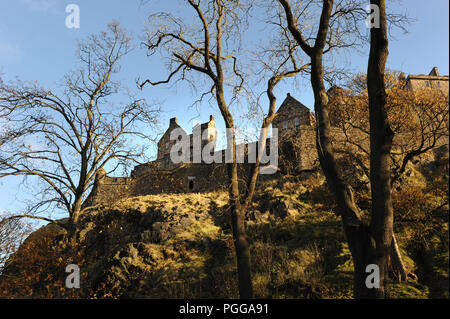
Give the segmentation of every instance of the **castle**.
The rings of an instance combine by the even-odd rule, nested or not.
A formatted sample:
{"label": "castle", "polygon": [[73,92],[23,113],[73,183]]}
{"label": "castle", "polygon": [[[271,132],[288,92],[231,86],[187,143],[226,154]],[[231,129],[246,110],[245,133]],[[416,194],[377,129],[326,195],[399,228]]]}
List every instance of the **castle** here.
{"label": "castle", "polygon": [[[131,177],[109,177],[103,169],[97,173],[92,191],[85,201],[85,205],[93,205],[97,203],[130,196],[165,193],[203,192],[228,188],[227,168],[225,162],[226,150],[215,150],[217,135],[214,117],[211,115],[208,122],[194,126],[192,134],[188,134],[179,124],[176,117],[170,119],[169,126],[158,142],[157,147],[158,151],[156,160],[136,166],[131,173]],[[288,93],[277,111],[277,115],[273,121],[272,127],[278,129],[278,155],[285,159],[280,164],[281,168],[287,165],[291,165],[295,172],[311,172],[319,167],[316,145],[316,118],[309,108],[297,100]],[[428,76],[422,75],[409,75],[406,81],[408,90],[414,90],[424,87],[439,87],[444,93],[448,94],[448,76],[440,76],[435,66]],[[174,163],[171,159],[171,151],[177,141],[171,138],[171,133],[176,129],[182,137],[189,141],[190,149],[188,162]],[[212,157],[217,157],[223,160],[219,163],[215,162],[209,163],[194,160],[193,156],[194,134],[197,130],[203,137],[200,141],[201,150],[209,143]],[[249,160],[238,164],[239,176],[244,180],[249,175],[250,167]],[[338,130],[332,129],[333,137],[336,143],[346,144],[345,136]],[[237,145],[237,150],[243,151],[245,156],[249,156],[249,151],[257,142]],[[288,137],[295,139],[296,152],[288,142]],[[260,175],[260,179],[278,177],[278,173],[270,175]],[[357,153],[358,149],[349,145],[347,151]],[[329,98],[333,98],[334,87],[328,91]],[[270,137],[266,141],[266,148],[270,143]]]}
{"label": "castle", "polygon": [[[223,160],[219,163],[195,162],[192,156],[194,134],[188,134],[178,123],[177,118],[170,118],[169,126],[157,144],[158,151],[156,160],[136,166],[131,173],[130,177],[109,177],[103,169],[97,173],[92,191],[86,200],[85,205],[94,205],[107,199],[150,194],[167,193],[202,192],[227,188],[227,171],[225,161],[226,151],[212,149],[212,157],[218,157]],[[294,132],[301,140],[303,152],[299,154],[296,162],[297,170],[313,170],[317,165],[317,155],[315,145],[315,116],[308,108],[288,93],[285,99],[278,109],[277,115],[272,124],[272,128],[277,128],[280,139],[288,133]],[[183,163],[173,163],[169,154],[177,141],[170,139],[170,134],[175,128],[190,142],[190,161]],[[207,136],[200,141],[202,150],[206,144],[215,145],[217,135],[214,117],[211,115],[208,122],[195,125],[192,132],[199,130],[202,136]],[[245,179],[248,175],[251,165],[247,159],[249,155],[249,149],[257,149],[257,142],[237,145],[237,149],[243,151],[245,155],[244,163],[238,163],[239,176]],[[260,175],[260,178],[275,178],[271,175]],[[266,142],[266,147],[270,146],[270,137]]]}
{"label": "castle", "polygon": [[433,67],[433,68],[428,75],[409,75],[406,80],[407,89],[412,90],[417,90],[425,87],[434,88],[438,88],[443,92],[448,95],[449,91],[449,76],[441,76],[437,67]]}

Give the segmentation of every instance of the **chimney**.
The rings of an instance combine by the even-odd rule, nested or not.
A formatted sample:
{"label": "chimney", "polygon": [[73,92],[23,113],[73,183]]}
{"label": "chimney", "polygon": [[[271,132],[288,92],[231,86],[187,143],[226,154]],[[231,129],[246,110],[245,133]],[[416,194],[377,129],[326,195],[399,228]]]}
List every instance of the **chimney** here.
{"label": "chimney", "polygon": [[287,97],[290,97],[291,96],[289,92],[287,93]]}
{"label": "chimney", "polygon": [[175,117],[174,117],[170,119],[170,121],[169,125],[172,126],[174,124],[178,124],[177,118]]}
{"label": "chimney", "polygon": [[210,121],[209,119],[210,123],[212,121],[214,121],[214,116],[212,115],[210,115]]}
{"label": "chimney", "polygon": [[434,67],[433,68],[429,74],[429,76],[439,76],[439,72],[437,67],[436,66]]}

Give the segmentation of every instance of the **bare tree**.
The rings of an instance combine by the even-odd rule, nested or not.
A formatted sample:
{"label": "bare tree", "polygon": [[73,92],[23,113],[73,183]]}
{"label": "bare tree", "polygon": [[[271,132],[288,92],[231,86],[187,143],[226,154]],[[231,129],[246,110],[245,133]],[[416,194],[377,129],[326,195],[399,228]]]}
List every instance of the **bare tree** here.
{"label": "bare tree", "polygon": [[6,265],[7,261],[11,261],[10,256],[16,252],[19,246],[31,231],[32,227],[28,224],[22,220],[16,218],[10,219],[10,213],[0,220],[0,274],[1,274]]}
{"label": "bare tree", "polygon": [[[10,218],[30,217],[58,223],[58,222],[38,215],[43,212],[47,212],[52,209],[62,209],[69,214],[69,223],[61,226],[73,229],[85,209],[82,205],[98,171],[103,168],[113,171],[119,167],[138,160],[144,153],[145,149],[132,142],[130,137],[146,139],[150,137],[143,132],[152,128],[156,121],[157,109],[151,107],[142,99],[137,99],[119,83],[113,80],[115,74],[120,71],[119,60],[133,49],[131,40],[117,22],[109,23],[107,32],[92,36],[80,43],[77,53],[81,66],[78,70],[66,76],[63,85],[64,91],[59,94],[41,87],[36,83],[26,83],[20,82],[8,85],[4,84],[0,87],[0,115],[5,127],[0,133],[0,177],[15,176],[32,177],[41,183],[39,193],[40,199],[33,202],[25,213]],[[112,100],[113,95],[129,101],[115,104]]]}
{"label": "bare tree", "polygon": [[[236,42],[236,28],[240,17],[238,12],[244,9],[239,1],[227,1],[217,0],[204,3],[200,1],[188,0],[189,6],[194,10],[198,23],[191,27],[186,26],[181,19],[178,19],[167,13],[154,14],[148,19],[162,21],[154,33],[149,32],[147,46],[150,54],[154,54],[158,48],[162,48],[169,56],[169,62],[170,74],[166,80],[154,82],[150,80],[146,80],[139,85],[143,87],[147,84],[155,85],[169,83],[176,74],[181,74],[181,79],[185,79],[189,70],[201,74],[211,81],[210,90],[202,94],[200,101],[207,93],[213,95],[224,120],[227,131],[227,148],[231,151],[233,162],[226,164],[230,181],[229,188],[233,235],[236,251],[238,270],[239,291],[242,298],[253,298],[253,293],[251,277],[250,253],[244,223],[244,212],[240,201],[236,157],[236,136],[230,132],[236,128],[225,96],[227,85],[231,85],[233,89],[233,99],[238,94],[244,79],[238,68],[237,57],[233,54],[224,54]],[[229,74],[231,81],[225,77],[225,73],[229,68],[233,71]]]}
{"label": "bare tree", "polygon": [[[359,37],[362,33],[358,31],[358,24],[365,21],[367,14],[361,1],[336,1],[331,0],[315,1],[304,1],[297,3],[294,7],[286,0],[278,0],[284,10],[289,30],[311,62],[311,83],[315,99],[314,106],[317,119],[317,147],[320,163],[328,184],[337,199],[338,211],[342,218],[347,239],[355,267],[354,286],[355,297],[361,298],[384,297],[384,287],[385,273],[382,272],[380,288],[369,289],[365,283],[367,266],[383,259],[385,255],[385,244],[393,240],[385,238],[387,231],[393,236],[392,229],[389,225],[389,217],[381,216],[377,211],[376,216],[372,220],[371,226],[366,225],[360,217],[360,209],[356,203],[352,187],[346,182],[338,165],[337,158],[332,143],[332,133],[329,116],[329,106],[327,93],[324,83],[324,54],[332,51],[337,48],[348,48],[358,44],[357,39],[361,40],[360,44],[364,44],[364,37]],[[390,20],[393,24],[400,25],[406,20],[402,15],[389,15]],[[320,6],[320,16],[317,21],[311,20],[311,12],[314,12],[314,6]],[[374,159],[373,163],[377,172],[381,168],[374,162],[380,158]],[[387,16],[384,11],[383,17],[386,29]],[[384,246],[383,250],[380,245],[377,251],[376,240]],[[373,235],[375,228],[378,233]],[[383,194],[387,196],[384,188]],[[384,180],[378,182],[384,184]],[[310,25],[314,26],[311,30]]]}
{"label": "bare tree", "polygon": [[[264,41],[269,45],[264,45],[259,49],[253,49],[255,58],[257,62],[257,67],[260,71],[255,73],[254,77],[257,84],[262,81],[266,81],[266,88],[264,92],[267,98],[269,106],[266,113],[260,106],[260,98],[256,99],[256,105],[261,109],[260,113],[262,114],[261,134],[258,145],[260,150],[264,150],[268,130],[274,119],[277,115],[275,111],[277,98],[274,92],[274,90],[279,83],[288,78],[294,78],[298,75],[309,72],[310,62],[303,63],[299,51],[299,46],[295,40],[290,35],[288,28],[283,23],[281,15],[279,13],[272,16],[279,20],[270,20],[269,23],[275,25],[275,29],[280,27],[282,31],[281,37],[275,32],[268,31]],[[249,207],[252,201],[258,176],[262,152],[259,151],[256,163],[253,165],[247,187],[247,191],[245,195],[245,208]],[[266,14],[270,16],[272,11],[272,6],[266,6]],[[272,38],[269,37],[272,33]],[[253,113],[258,113],[253,110]],[[252,77],[246,76],[250,79]],[[263,1],[262,5],[265,5]]]}
{"label": "bare tree", "polygon": [[[232,153],[232,162],[227,164],[229,179],[230,208],[234,241],[236,252],[238,271],[239,292],[241,298],[253,298],[251,275],[250,253],[245,228],[245,212],[251,205],[260,169],[262,151],[258,152],[256,163],[253,163],[243,192],[239,186],[238,166],[236,160],[236,138],[234,132],[236,125],[231,106],[239,98],[239,94],[246,91],[245,82],[247,76],[242,70],[242,62],[244,58],[241,48],[241,37],[248,12],[251,7],[251,1],[245,4],[238,1],[226,1],[220,0],[200,1],[188,0],[189,6],[194,10],[196,23],[188,27],[182,20],[178,19],[167,13],[160,13],[149,17],[153,21],[157,20],[161,21],[154,32],[149,31],[147,45],[150,54],[154,54],[160,48],[168,58],[169,75],[166,80],[158,81],[146,80],[139,84],[141,88],[148,84],[153,85],[158,85],[181,80],[186,80],[192,82],[195,89],[199,84],[194,82],[195,75],[201,75],[209,81],[209,90],[201,94],[200,101],[207,95],[211,94],[224,120],[227,131],[227,149]],[[258,146],[259,150],[264,150],[269,127],[275,117],[276,97],[273,92],[276,85],[284,78],[294,76],[307,67],[299,64],[291,57],[297,45],[291,42],[282,47],[282,54],[278,55],[278,66],[271,69],[267,79],[267,88],[266,93],[269,103],[268,111],[263,114]]]}

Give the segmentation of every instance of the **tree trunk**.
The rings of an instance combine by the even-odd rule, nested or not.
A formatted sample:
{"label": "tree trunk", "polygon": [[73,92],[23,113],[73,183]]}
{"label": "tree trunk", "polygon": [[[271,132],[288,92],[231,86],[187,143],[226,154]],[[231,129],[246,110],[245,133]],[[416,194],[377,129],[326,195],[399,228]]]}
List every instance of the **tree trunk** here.
{"label": "tree trunk", "polygon": [[241,207],[237,207],[233,205],[231,213],[232,213],[232,224],[234,243],[236,252],[239,288],[240,299],[249,299],[253,298],[253,290],[251,278],[251,267],[250,252],[246,234],[245,229],[245,211]]}
{"label": "tree trunk", "polygon": [[[392,141],[392,132],[388,124],[385,110],[386,94],[384,87],[384,69],[388,53],[387,46],[385,0],[370,1],[381,9],[380,28],[371,28],[371,48],[369,60],[368,84],[369,92],[371,136],[371,159],[372,215],[371,226],[366,226],[359,217],[359,209],[355,202],[351,187],[342,179],[331,143],[328,110],[328,100],[323,81],[323,53],[326,43],[334,1],[330,0],[324,0],[317,33],[314,46],[310,46],[303,37],[287,1],[279,0],[285,11],[289,30],[301,48],[311,59],[311,82],[314,94],[314,107],[317,119],[316,136],[317,150],[320,163],[328,184],[336,199],[338,206],[338,211],[342,218],[345,232],[354,263],[355,272],[354,279],[354,293],[356,298],[382,298],[386,296],[385,282],[387,275],[388,260],[393,232],[393,215],[390,183],[389,158]],[[372,264],[379,265],[380,277],[380,288],[366,288],[366,267]],[[396,254],[399,257],[398,250]]]}
{"label": "tree trunk", "polygon": [[253,298],[253,291],[251,277],[251,265],[250,252],[245,227],[245,213],[246,205],[241,205],[240,198],[236,156],[236,141],[234,131],[233,119],[226,106],[224,96],[219,85],[217,87],[217,100],[225,122],[227,130],[227,148],[231,148],[232,154],[232,163],[227,163],[227,167],[230,183],[229,188],[231,220],[234,244],[236,253],[238,277],[239,293],[241,299],[249,299]]}
{"label": "tree trunk", "polygon": [[401,257],[398,245],[395,236],[393,236],[391,244],[391,251],[390,255],[391,259],[391,270],[393,273],[395,278],[396,278],[400,281],[406,281],[408,276],[406,268]]}
{"label": "tree trunk", "polygon": [[403,281],[407,281],[409,278],[413,280],[417,280],[417,276],[414,273],[409,271],[404,264],[401,255],[401,253],[394,233],[392,237],[390,256],[390,271],[394,277],[396,279],[400,282]]}
{"label": "tree trunk", "polygon": [[296,23],[288,2],[284,0],[279,0],[285,11],[289,30],[302,49],[311,58],[311,83],[314,95],[314,108],[316,115],[316,144],[320,165],[325,175],[328,186],[335,197],[338,207],[338,212],[342,218],[344,229],[354,264],[354,292],[355,298],[374,298],[373,289],[368,289],[365,284],[366,278],[366,267],[375,261],[375,245],[369,228],[361,220],[359,216],[359,209],[355,202],[351,187],[345,183],[341,176],[331,142],[328,103],[328,99],[323,80],[323,52],[326,42],[334,0],[324,0],[317,34],[314,46],[310,46],[304,39]]}
{"label": "tree trunk", "polygon": [[76,238],[76,234],[77,224],[78,224],[81,212],[82,204],[82,197],[77,197],[79,198],[76,198],[71,210],[70,215],[69,221],[68,223],[67,240],[70,246],[75,247],[75,246],[77,242]]}
{"label": "tree trunk", "polygon": [[73,223],[74,224],[76,225],[78,223],[82,208],[82,196],[80,196],[76,198],[74,203],[72,207],[72,210],[70,218]]}
{"label": "tree trunk", "polygon": [[333,1],[330,0],[324,1],[316,44],[312,49],[311,58],[311,82],[314,94],[315,102],[314,106],[317,119],[317,147],[320,163],[328,184],[337,199],[338,209],[344,224],[344,229],[352,256],[354,265],[354,294],[355,298],[375,298],[378,294],[376,288],[368,288],[366,284],[366,279],[368,275],[366,268],[369,264],[374,264],[377,256],[375,241],[372,235],[371,229],[361,221],[359,214],[359,208],[355,201],[351,187],[344,182],[337,165],[337,161],[332,147],[328,106],[328,99],[323,80],[323,51],[333,5]]}
{"label": "tree trunk", "polygon": [[385,107],[386,107],[386,93],[384,79],[384,74],[388,52],[387,28],[385,6],[385,0],[371,0],[371,4],[379,7],[380,19],[380,26],[371,28],[370,50],[367,77],[367,81],[369,100],[370,146],[370,177],[372,196],[372,211],[371,230],[376,242],[376,265],[378,265],[380,273],[380,287],[376,291],[377,298],[384,298],[388,296],[386,284],[388,277],[388,264],[393,232],[393,211],[391,195],[390,166],[390,155],[393,136],[393,132],[390,128]]}
{"label": "tree trunk", "polygon": [[368,289],[365,283],[367,274],[366,269],[367,265],[373,263],[375,259],[375,245],[369,229],[360,219],[358,206],[356,205],[351,187],[345,183],[340,175],[335,155],[332,148],[329,123],[327,94],[324,86],[323,79],[322,50],[321,50],[311,57],[311,81],[315,98],[315,102],[314,106],[317,119],[317,139],[316,141],[320,164],[325,176],[330,189],[335,196],[338,206],[338,210],[343,220],[344,228],[350,251],[352,255],[354,266],[354,294],[355,298],[371,298],[375,297],[373,289]]}
{"label": "tree trunk", "polygon": [[[237,261],[238,279],[240,298],[245,299],[253,298],[253,291],[251,277],[251,267],[250,252],[245,227],[245,210],[246,206],[241,205],[239,197],[239,188],[237,170],[237,165],[234,159],[232,163],[227,164],[230,178],[230,195],[231,213],[232,229]],[[233,135],[233,158],[235,159],[235,139]]]}

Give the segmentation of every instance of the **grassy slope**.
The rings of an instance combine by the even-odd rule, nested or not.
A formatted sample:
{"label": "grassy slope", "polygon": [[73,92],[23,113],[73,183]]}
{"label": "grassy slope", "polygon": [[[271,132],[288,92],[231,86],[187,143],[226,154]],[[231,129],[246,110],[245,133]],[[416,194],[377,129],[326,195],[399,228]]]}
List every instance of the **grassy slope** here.
{"label": "grassy slope", "polygon": [[[62,266],[74,262],[81,266],[83,282],[80,291],[81,297],[98,298],[111,297],[140,298],[238,298],[234,252],[227,210],[227,194],[221,191],[203,194],[170,194],[152,195],[129,198],[91,212],[83,217],[78,235],[82,249],[82,261],[78,262],[62,254],[59,259]],[[254,291],[257,298],[352,298],[352,262],[340,220],[333,212],[333,202],[322,177],[316,175],[300,182],[297,178],[285,176],[278,180],[264,182],[259,186],[252,210],[248,212],[247,226],[252,257]],[[417,216],[412,222],[396,223],[395,229],[405,262],[420,278],[419,282],[395,283],[390,294],[395,298],[448,298],[448,205],[446,220],[423,215],[420,211],[428,211],[447,195],[429,189],[396,198],[394,204],[402,209],[395,212],[406,221],[409,217],[408,208]],[[54,265],[54,261],[44,262],[39,278],[48,278],[44,289],[40,279],[33,283],[38,289],[25,296],[32,297],[65,296],[63,292],[52,293],[52,275],[61,268],[59,282],[63,282],[65,274],[60,266],[46,272],[47,264]],[[13,285],[7,282],[6,297],[12,297]],[[50,255],[54,256],[56,252],[53,246]],[[49,252],[43,251],[37,255],[44,256]],[[33,267],[40,266],[33,260]],[[28,287],[30,282],[20,283]],[[29,259],[28,253],[22,258]]]}
{"label": "grassy slope", "polygon": [[[285,177],[280,180],[262,183],[256,196],[253,210],[249,213],[248,230],[251,247],[255,296],[261,298],[352,298],[352,262],[340,220],[333,212],[332,202],[322,178],[313,177],[306,181],[296,182],[294,178]],[[180,220],[168,225],[179,230],[158,244],[150,243],[150,249],[160,251],[154,255],[170,255],[151,267],[146,276],[147,282],[138,289],[126,294],[131,297],[155,297],[159,296],[176,297],[238,297],[235,279],[235,266],[232,240],[226,212],[227,194],[218,192],[204,194],[154,195],[131,198],[120,202],[114,209],[124,212],[129,210],[145,212],[159,210],[168,215],[187,216],[194,221],[186,227],[178,229]],[[448,278],[448,239],[443,236],[435,244],[444,248],[436,251],[431,264],[439,278],[438,282],[427,281],[433,288],[419,282],[393,283],[391,294],[394,298],[448,297],[448,282],[446,288],[444,283]],[[413,254],[411,226],[399,228],[398,236],[404,259],[409,268],[419,274],[421,269],[412,261]],[[434,295],[430,294],[430,290],[435,291]]]}

